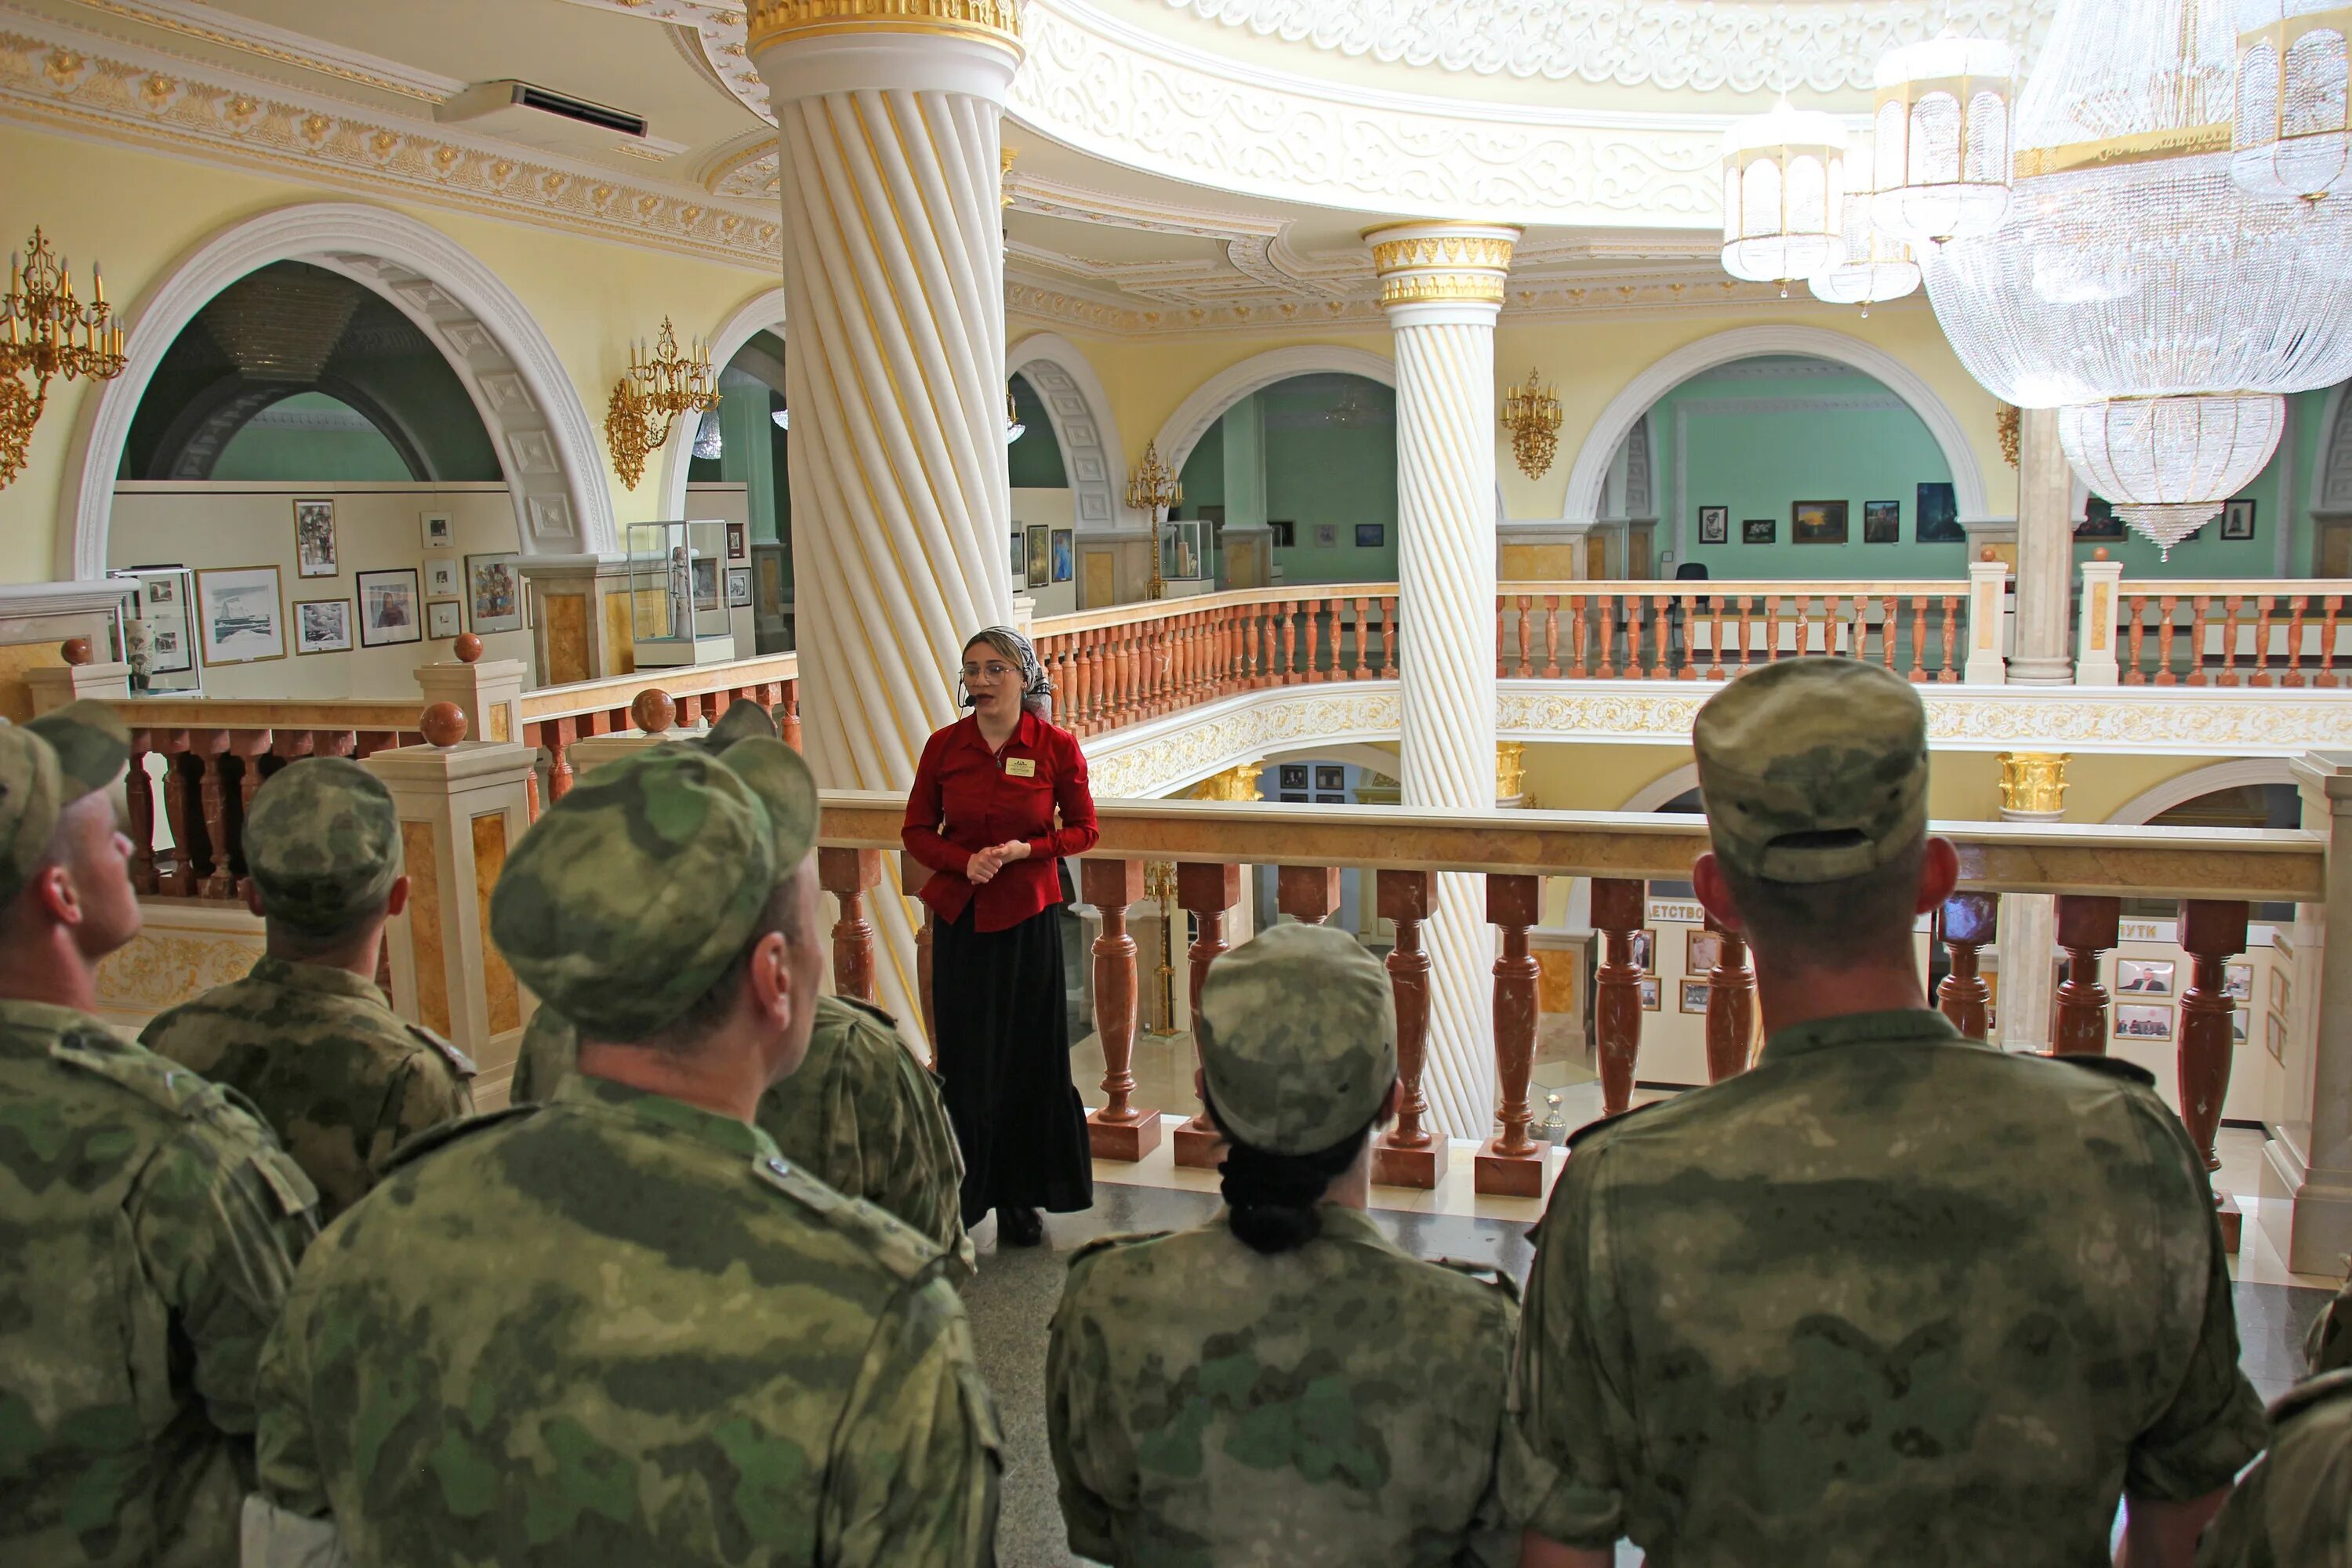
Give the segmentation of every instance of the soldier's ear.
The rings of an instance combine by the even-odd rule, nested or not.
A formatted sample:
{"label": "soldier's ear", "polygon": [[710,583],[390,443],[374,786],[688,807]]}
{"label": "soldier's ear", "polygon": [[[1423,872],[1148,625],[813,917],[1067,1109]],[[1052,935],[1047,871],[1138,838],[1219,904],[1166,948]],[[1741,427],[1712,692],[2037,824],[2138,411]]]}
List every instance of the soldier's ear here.
{"label": "soldier's ear", "polygon": [[387,919],[397,917],[403,912],[408,900],[411,885],[409,876],[403,874],[397,878],[387,891],[384,912]]}
{"label": "soldier's ear", "polygon": [[244,880],[242,891],[243,901],[250,913],[257,917],[267,918],[257,884],[249,877]]}
{"label": "soldier's ear", "polygon": [[1724,929],[1736,931],[1744,931],[1744,921],[1731,897],[1729,887],[1717,857],[1711,850],[1701,854],[1693,864],[1692,879],[1695,893],[1705,910]]}
{"label": "soldier's ear", "polygon": [[1930,835],[1926,843],[1914,912],[1925,913],[1941,907],[1952,895],[1956,889],[1959,873],[1957,847],[1948,838]]}

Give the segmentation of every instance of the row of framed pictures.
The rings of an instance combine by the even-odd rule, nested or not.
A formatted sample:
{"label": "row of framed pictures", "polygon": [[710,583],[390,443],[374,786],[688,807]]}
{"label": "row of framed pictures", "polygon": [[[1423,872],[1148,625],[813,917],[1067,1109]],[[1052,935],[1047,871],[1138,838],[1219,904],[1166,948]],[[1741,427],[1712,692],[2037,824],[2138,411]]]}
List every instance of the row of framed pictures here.
{"label": "row of framed pictures", "polygon": [[1074,579],[1074,529],[1051,529],[1045,524],[1013,528],[1011,533],[1011,572],[1014,580],[1032,589]]}
{"label": "row of framed pictures", "polygon": [[[2090,497],[2086,504],[2084,521],[2074,527],[2074,539],[2079,542],[2120,542],[2126,538],[2125,521],[2115,514],[2111,503],[2103,498]],[[2219,538],[2225,542],[2244,542],[2255,539],[2257,502],[2252,498],[2239,498],[2225,501],[2219,521]],[[2179,542],[2194,542],[2204,534],[2201,527]]]}
{"label": "row of framed pictures", "polygon": [[[1318,549],[1339,548],[1341,524],[1319,521],[1309,526],[1308,536],[1304,542]],[[1270,520],[1267,525],[1272,534],[1274,546],[1278,549],[1297,548],[1302,543],[1298,536],[1298,525],[1293,520]],[[1358,523],[1353,525],[1353,543],[1356,548],[1380,549],[1385,546],[1385,525],[1381,523]]]}
{"label": "row of framed pictures", "polygon": [[[1848,500],[1794,500],[1790,506],[1790,542],[1798,544],[1845,544],[1851,542]],[[1918,485],[1914,540],[1917,543],[1965,542],[1966,534],[1958,522],[1953,487],[1947,481]],[[1902,503],[1898,499],[1862,502],[1862,543],[1895,544],[1902,542]],[[2126,536],[2124,525],[2106,500],[2093,496],[2087,502],[2084,520],[2074,531],[2080,542],[2120,542]],[[2256,501],[2242,498],[2226,502],[2219,522],[2219,538],[2228,542],[2252,541],[2255,536]],[[1722,545],[1731,542],[1729,507],[1713,504],[1697,508],[1697,544]],[[1738,542],[1748,546],[1778,543],[1779,519],[1751,518],[1741,520]]]}
{"label": "row of framed pictures", "polygon": [[521,628],[522,595],[517,552],[467,555],[461,580],[454,562],[430,562],[425,567],[362,571],[355,574],[356,599],[339,597],[293,601],[290,637],[278,565],[197,569],[194,574],[196,603],[191,626],[188,607],[179,604],[176,575],[148,575],[142,587],[142,611],[151,667],[157,675],[189,669],[197,658],[207,667],[264,662],[296,655],[325,654],[457,637],[465,627],[463,611],[470,602],[472,627],[478,634]]}

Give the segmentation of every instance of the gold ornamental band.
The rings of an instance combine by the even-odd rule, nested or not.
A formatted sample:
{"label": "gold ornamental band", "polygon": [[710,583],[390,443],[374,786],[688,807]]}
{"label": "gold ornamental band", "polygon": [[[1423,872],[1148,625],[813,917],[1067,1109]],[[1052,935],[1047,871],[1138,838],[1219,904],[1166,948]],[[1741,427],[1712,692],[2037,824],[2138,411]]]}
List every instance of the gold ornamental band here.
{"label": "gold ornamental band", "polygon": [[1501,304],[1505,299],[1505,280],[1501,276],[1488,273],[1419,273],[1383,279],[1380,303],[1382,307],[1415,303],[1474,301]]}
{"label": "gold ornamental band", "polygon": [[845,33],[880,32],[943,34],[992,43],[1022,53],[1017,0],[748,0],[746,48],[754,53],[778,41]]}
{"label": "gold ornamental band", "polygon": [[2014,177],[2021,179],[2092,168],[2116,166],[2227,152],[2231,148],[2231,127],[2227,121],[2108,138],[2047,148],[2021,149],[2014,156]]}
{"label": "gold ornamental band", "polygon": [[1507,272],[1514,254],[1513,241],[1488,236],[1454,236],[1436,235],[1379,242],[1370,247],[1375,272],[1382,275],[1405,268],[1435,267],[1487,268]]}
{"label": "gold ornamental band", "polygon": [[2000,804],[2005,810],[2053,815],[2063,810],[2069,757],[2067,753],[1998,752]]}

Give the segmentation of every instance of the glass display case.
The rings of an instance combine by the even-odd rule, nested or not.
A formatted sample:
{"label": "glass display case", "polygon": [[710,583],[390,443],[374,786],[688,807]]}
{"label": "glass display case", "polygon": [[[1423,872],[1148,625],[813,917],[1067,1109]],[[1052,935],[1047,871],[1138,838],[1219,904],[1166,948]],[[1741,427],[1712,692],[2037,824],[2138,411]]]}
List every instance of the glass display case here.
{"label": "glass display case", "polygon": [[626,530],[632,632],[635,664],[639,669],[711,664],[735,658],[736,649],[726,591],[727,524],[720,520],[629,524]]}
{"label": "glass display case", "polygon": [[129,568],[110,573],[110,576],[136,583],[137,588],[124,600],[124,613],[120,622],[122,660],[131,666],[130,687],[134,695],[202,694],[202,674],[196,650],[195,574],[190,568],[173,564]]}
{"label": "glass display case", "polygon": [[1212,574],[1207,553],[1208,526],[1204,520],[1170,520],[1163,525],[1160,576],[1169,581],[1199,580]]}

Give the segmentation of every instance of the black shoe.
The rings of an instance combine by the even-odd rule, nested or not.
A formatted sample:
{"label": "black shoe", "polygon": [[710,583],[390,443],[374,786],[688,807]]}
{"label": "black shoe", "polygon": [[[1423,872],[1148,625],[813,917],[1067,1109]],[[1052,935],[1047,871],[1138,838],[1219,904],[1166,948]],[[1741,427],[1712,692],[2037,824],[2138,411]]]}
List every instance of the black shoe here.
{"label": "black shoe", "polygon": [[1043,1217],[1035,1208],[1024,1207],[1002,1207],[998,1209],[998,1239],[1003,1245],[1024,1247],[1038,1246],[1044,1239]]}

